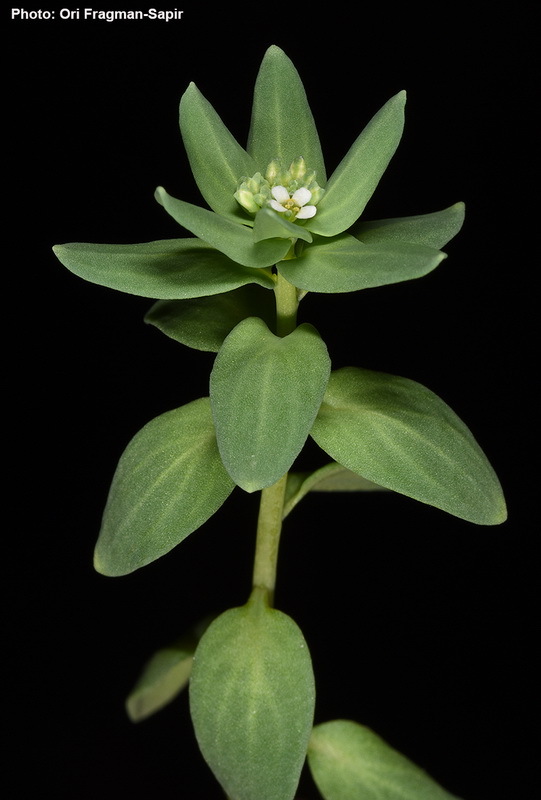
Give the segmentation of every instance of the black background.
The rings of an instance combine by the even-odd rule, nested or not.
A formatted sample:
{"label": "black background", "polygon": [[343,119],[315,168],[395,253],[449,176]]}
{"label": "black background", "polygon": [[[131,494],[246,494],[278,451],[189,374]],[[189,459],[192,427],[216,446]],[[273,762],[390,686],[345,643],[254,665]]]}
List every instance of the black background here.
{"label": "black background", "polygon": [[[173,195],[200,204],[178,133],[178,100],[193,79],[242,143],[248,129],[253,82],[266,47],[278,43],[294,61],[305,83],[331,172],[371,115],[402,87],[409,92],[403,141],[367,210],[366,218],[418,214],[466,201],[465,229],[446,249],[450,258],[423,280],[343,296],[307,297],[301,319],[316,324],[328,344],[335,367],[351,364],[401,374],[424,383],[446,400],[470,426],[502,479],[511,515],[504,526],[481,529],[399,496],[311,496],[290,518],[283,536],[277,604],[300,624],[313,653],[318,691],[317,722],[345,716],[368,725],[466,800],[529,798],[538,743],[529,734],[537,698],[533,658],[537,595],[533,537],[535,364],[532,283],[539,267],[528,209],[537,199],[534,164],[536,98],[531,21],[507,10],[473,18],[468,8],[396,11],[295,5],[185,5],[182,22],[61,22],[25,21],[12,21],[6,9],[8,113],[5,118],[5,241],[5,440],[8,445],[4,576],[7,671],[3,674],[9,751],[9,798],[45,793],[61,798],[220,798],[220,790],[198,753],[190,726],[186,694],[154,718],[135,726],[125,716],[122,703],[145,659],[203,615],[245,602],[249,588],[257,498],[235,493],[218,515],[172,553],[133,575],[111,580],[92,571],[92,551],[110,478],[126,442],[152,417],[207,393],[212,356],[189,351],[142,323],[149,301],[89,285],[62,269],[50,251],[53,244],[69,241],[129,242],[178,237],[179,229],[152,198],[159,183]],[[298,797],[317,798],[309,777],[304,775]]]}

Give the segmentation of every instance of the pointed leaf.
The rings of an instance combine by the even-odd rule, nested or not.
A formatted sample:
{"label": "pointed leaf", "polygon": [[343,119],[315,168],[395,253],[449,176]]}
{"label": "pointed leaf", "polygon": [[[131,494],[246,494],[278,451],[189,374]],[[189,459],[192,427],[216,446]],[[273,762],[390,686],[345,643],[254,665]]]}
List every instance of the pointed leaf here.
{"label": "pointed leaf", "polygon": [[505,502],[499,481],[487,459],[467,427],[443,401],[422,385],[408,379],[362,369],[344,368],[331,374],[325,397],[311,434],[319,446],[338,462],[369,480],[477,524],[499,524],[506,519]]}
{"label": "pointed leaf", "polygon": [[182,136],[194,177],[204,199],[215,212],[235,221],[246,221],[246,217],[233,195],[242,176],[252,177],[259,169],[250,155],[241,147],[222,121],[218,114],[192,82],[181,99],[179,117]]}
{"label": "pointed leaf", "polygon": [[145,321],[155,326],[168,336],[184,345],[204,351],[218,352],[225,338],[238,323],[249,316],[256,315],[265,320],[270,328],[274,323],[275,313],[274,294],[257,286],[245,286],[233,291],[208,297],[204,297],[185,300],[159,301],[152,306],[145,316]]}
{"label": "pointed leaf", "polygon": [[53,250],[61,263],[76,275],[88,281],[117,290],[144,297],[166,299],[177,299],[199,297],[231,290],[250,283],[255,283],[272,288],[274,284],[272,278],[261,270],[243,267],[227,258],[223,253],[194,238],[125,245],[74,243],[54,246]]}
{"label": "pointed leaf", "polygon": [[401,242],[424,245],[438,249],[444,247],[460,230],[464,222],[465,210],[464,203],[459,202],[444,210],[427,214],[400,218],[392,218],[374,221],[358,221],[348,232],[366,244]]}
{"label": "pointed leaf", "polygon": [[193,656],[195,649],[195,642],[191,648],[181,644],[171,646],[157,651],[146,664],[141,675],[126,701],[126,711],[132,722],[138,722],[143,720],[160,710],[174,700],[181,690],[187,686],[192,668]]}
{"label": "pointed leaf", "polygon": [[267,51],[262,62],[255,85],[248,150],[258,164],[260,171],[264,173],[268,164],[274,159],[281,159],[286,169],[297,157],[303,157],[309,170],[315,170],[318,183],[323,186],[326,176],[322,152],[317,131],[302,82],[294,65],[281,49],[273,45]]}
{"label": "pointed leaf", "polygon": [[424,771],[388,745],[370,729],[348,720],[337,720],[317,725],[313,731],[308,748],[308,764],[316,785],[325,800],[406,800],[459,800],[456,796],[446,791]]}
{"label": "pointed leaf", "polygon": [[305,246],[297,258],[281,262],[279,266],[280,271],[289,282],[303,290],[327,293],[349,292],[409,280],[423,276],[433,270],[446,256],[443,252],[421,244],[411,244],[397,241],[370,243],[363,243],[346,233],[331,239],[317,238],[312,245]]}
{"label": "pointed leaf", "polygon": [[325,492],[379,491],[384,488],[368,480],[335,462],[332,462],[311,473],[289,473],[287,483],[283,514],[284,519],[300,501],[304,497],[311,491]]}
{"label": "pointed leaf", "polygon": [[173,548],[211,517],[230,494],[234,486],[223,466],[217,448],[208,398],[202,398],[177,409],[165,413],[148,423],[131,441],[121,457],[113,479],[95,552],[95,569],[105,575],[114,576],[127,574],[155,560]]}
{"label": "pointed leaf", "polygon": [[264,208],[256,214],[254,224],[253,235],[256,242],[275,237],[293,239],[301,239],[307,242],[312,242],[312,235],[299,224],[293,223],[284,218],[278,213],[268,208]]}
{"label": "pointed leaf", "polygon": [[213,212],[171,197],[162,186],[156,190],[156,199],[177,222],[192,233],[243,266],[259,268],[271,266],[284,257],[290,246],[290,241],[277,238],[254,243],[252,228],[234,222]]}
{"label": "pointed leaf", "polygon": [[313,718],[315,690],[310,655],[301,631],[289,616],[266,605],[257,590],[246,606],[227,611],[213,622],[203,637],[196,651],[190,687],[190,705],[196,736],[203,755],[230,800],[293,800],[305,758]]}
{"label": "pointed leaf", "polygon": [[304,445],[324,394],[330,370],[330,362],[326,346],[312,325],[304,324],[283,339],[272,334],[260,318],[249,318],[240,323],[226,339],[215,361],[210,380],[210,391],[219,449],[226,468],[237,484],[250,492],[269,486],[286,473]]}
{"label": "pointed leaf", "polygon": [[317,214],[307,224],[308,229],[315,233],[325,236],[333,236],[346,230],[359,218],[386,169],[400,141],[404,123],[404,108],[406,100],[406,92],[402,91],[390,99],[376,114],[360,134],[334,172],[325,188],[325,193],[319,202]]}
{"label": "pointed leaf", "polygon": [[126,700],[126,712],[132,722],[140,722],[160,710],[173,701],[180,692],[187,686],[191,674],[194,652],[201,637],[212,619],[204,619],[194,626],[192,630],[177,641],[157,651],[146,663],[135,685]]}

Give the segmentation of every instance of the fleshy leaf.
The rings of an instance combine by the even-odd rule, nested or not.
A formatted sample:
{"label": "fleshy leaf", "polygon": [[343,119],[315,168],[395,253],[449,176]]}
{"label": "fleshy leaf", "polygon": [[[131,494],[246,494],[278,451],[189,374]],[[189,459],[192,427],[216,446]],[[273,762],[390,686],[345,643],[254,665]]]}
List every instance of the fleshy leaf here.
{"label": "fleshy leaf", "polygon": [[273,45],[265,53],[257,78],[254,93],[251,123],[247,149],[259,166],[260,171],[264,172],[268,164],[275,159],[281,160],[286,168],[298,157],[303,157],[309,170],[315,170],[318,183],[323,186],[326,178],[324,162],[318,134],[302,82],[294,65],[281,49]]}
{"label": "fleshy leaf", "polygon": [[424,245],[438,249],[444,247],[460,230],[464,222],[465,204],[460,202],[440,211],[426,214],[400,218],[392,218],[374,221],[360,221],[347,231],[365,244],[373,244],[399,242]]}
{"label": "fleshy leaf", "polygon": [[144,297],[164,299],[178,299],[200,297],[228,291],[250,283],[256,283],[271,289],[274,285],[272,278],[262,270],[243,267],[229,259],[224,254],[195,238],[188,238],[127,245],[75,243],[57,245],[52,249],[61,263],[72,272],[87,281],[120,291]]}
{"label": "fleshy leaf", "polygon": [[171,702],[188,683],[191,672],[195,645],[190,647],[180,643],[159,650],[151,658],[145,666],[141,675],[126,701],[126,710],[131,721],[138,722],[143,720],[160,710]]}
{"label": "fleshy leaf", "polygon": [[275,237],[292,239],[293,238],[303,240],[307,242],[312,242],[312,235],[299,224],[293,223],[284,218],[278,213],[268,208],[264,208],[256,214],[254,224],[253,235],[256,242]]}
{"label": "fleshy leaf", "polygon": [[326,346],[315,329],[310,324],[303,324],[283,338],[274,335],[260,318],[251,317],[241,322],[226,339],[216,358],[210,381],[211,402],[221,456],[228,471],[238,485],[250,492],[269,486],[286,473],[304,445],[323,397],[330,370],[330,362]]}
{"label": "fleshy leaf", "polygon": [[400,141],[404,123],[404,108],[406,100],[406,93],[401,91],[387,102],[374,116],[357,138],[348,152],[331,176],[325,188],[325,193],[319,202],[317,214],[307,222],[307,228],[313,232],[325,236],[333,236],[347,230],[360,216],[386,169]]}
{"label": "fleshy leaf", "polygon": [[472,522],[486,525],[499,524],[506,519],[505,501],[497,476],[468,428],[442,400],[424,386],[408,379],[357,368],[342,368],[331,375],[325,397],[312,430],[313,438],[334,460],[371,481]]}
{"label": "fleshy leaf", "polygon": [[341,492],[378,491],[384,488],[368,480],[335,462],[331,462],[311,473],[295,473],[291,471],[288,475],[283,515],[284,519],[300,501],[304,497],[311,491],[324,492]]}
{"label": "fleshy leaf", "polygon": [[177,641],[157,651],[146,663],[135,685],[126,700],[126,711],[132,722],[140,722],[160,710],[173,701],[176,697],[188,684],[191,673],[194,652],[201,637],[211,621],[210,617],[198,623],[192,630]]}
{"label": "fleshy leaf", "polygon": [[423,770],[387,744],[369,728],[348,720],[336,720],[314,726],[308,749],[308,762],[311,773],[318,788],[325,800],[406,800],[459,800],[456,796],[446,791]]}
{"label": "fleshy leaf", "polygon": [[257,286],[245,286],[230,292],[211,296],[185,300],[159,301],[152,306],[145,316],[145,321],[155,326],[171,338],[187,346],[203,351],[218,352],[225,338],[238,323],[249,316],[258,315],[271,327],[274,323],[275,313],[274,294]]}
{"label": "fleshy leaf", "polygon": [[306,291],[329,293],[349,292],[414,279],[425,275],[434,269],[446,256],[443,252],[421,244],[411,244],[398,241],[381,242],[366,244],[345,233],[331,239],[317,238],[312,245],[305,246],[297,258],[281,262],[279,266],[280,271],[288,281],[297,287]]}
{"label": "fleshy leaf", "polygon": [[95,568],[104,575],[115,576],[127,574],[155,560],[169,551],[210,518],[231,493],[234,485],[224,468],[218,452],[208,398],[203,398],[161,415],[150,422],[132,439],[121,457],[112,482],[95,551]]}
{"label": "fleshy leaf", "polygon": [[179,113],[180,127],[184,144],[195,180],[203,197],[212,209],[219,214],[232,220],[247,223],[247,218],[233,196],[242,175],[250,177],[258,171],[255,161],[239,144],[224,124],[218,114],[192,82],[181,99]]}
{"label": "fleshy leaf", "polygon": [[205,759],[230,800],[293,800],[304,762],[313,719],[315,692],[310,655],[301,631],[291,618],[279,611],[268,607],[257,589],[246,606],[229,610],[215,620],[204,635],[196,651],[190,686],[190,709],[198,743]]}
{"label": "fleshy leaf", "polygon": [[177,199],[169,195],[163,187],[158,187],[155,194],[158,201],[173,218],[187,230],[238,263],[248,267],[261,268],[271,266],[284,257],[291,245],[288,240],[274,238],[255,243],[252,228],[238,224],[211,211]]}

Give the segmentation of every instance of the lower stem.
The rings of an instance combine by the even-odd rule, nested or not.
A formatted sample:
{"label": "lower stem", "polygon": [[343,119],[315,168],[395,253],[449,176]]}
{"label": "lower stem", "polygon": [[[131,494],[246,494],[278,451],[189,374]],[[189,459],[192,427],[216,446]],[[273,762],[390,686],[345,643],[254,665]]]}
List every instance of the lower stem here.
{"label": "lower stem", "polygon": [[253,574],[253,587],[264,589],[270,606],[273,604],[277,568],[277,564],[287,477],[287,473],[269,488],[262,489],[258,521]]}
{"label": "lower stem", "polygon": [[[287,473],[274,484],[262,490],[258,521],[253,574],[253,587],[265,590],[269,604],[273,605],[279,544],[282,524],[287,478]],[[276,306],[276,331],[278,336],[283,337],[295,330],[298,305],[297,289],[282,277],[279,271],[276,276],[275,294]]]}

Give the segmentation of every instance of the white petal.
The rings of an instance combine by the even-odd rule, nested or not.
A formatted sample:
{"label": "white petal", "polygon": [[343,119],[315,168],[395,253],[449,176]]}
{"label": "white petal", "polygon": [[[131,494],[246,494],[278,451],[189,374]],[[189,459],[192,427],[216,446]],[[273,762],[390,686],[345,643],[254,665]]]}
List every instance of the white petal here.
{"label": "white petal", "polygon": [[306,187],[302,187],[295,191],[292,197],[296,204],[302,207],[311,199],[311,193]]}
{"label": "white petal", "polygon": [[275,210],[279,212],[285,212],[286,210],[287,209],[275,200],[270,200],[270,206]]}
{"label": "white petal", "polygon": [[295,217],[298,219],[308,219],[313,217],[316,213],[316,206],[310,205],[302,207]]}
{"label": "white petal", "polygon": [[273,187],[271,191],[273,197],[280,203],[284,203],[291,198],[290,197],[289,193],[285,187],[281,185],[276,185],[278,186]]}

